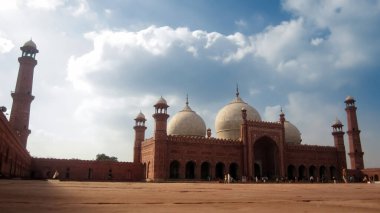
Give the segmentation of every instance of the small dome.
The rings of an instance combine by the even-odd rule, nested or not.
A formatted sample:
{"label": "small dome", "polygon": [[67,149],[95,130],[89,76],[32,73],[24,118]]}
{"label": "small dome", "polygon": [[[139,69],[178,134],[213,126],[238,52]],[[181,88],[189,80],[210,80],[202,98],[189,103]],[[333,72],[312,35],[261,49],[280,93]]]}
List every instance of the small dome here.
{"label": "small dome", "polygon": [[334,125],[342,125],[342,123],[337,117],[334,123]]}
{"label": "small dome", "polygon": [[300,144],[302,140],[301,138],[301,134],[297,127],[293,125],[293,124],[288,121],[286,121],[284,122],[285,134],[285,142],[287,143],[296,144]]}
{"label": "small dome", "polygon": [[157,101],[156,105],[167,105],[167,101],[161,96],[159,100]]}
{"label": "small dome", "polygon": [[215,123],[215,127],[216,133],[218,138],[227,139],[231,139],[236,140],[240,138],[240,128],[243,121],[242,115],[242,111],[243,107],[246,111],[247,116],[247,120],[252,120],[261,121],[261,117],[255,108],[246,103],[239,97],[238,91],[234,100],[222,108],[218,113],[216,117]]}
{"label": "small dome", "polygon": [[206,134],[206,126],[204,120],[195,112],[188,106],[187,102],[186,105],[184,109],[173,116],[173,118],[169,121],[168,126],[168,130],[167,128],[168,135],[179,135],[196,136],[200,136],[204,137]]}
{"label": "small dome", "polygon": [[23,46],[24,47],[31,47],[35,49],[37,49],[36,44],[31,40],[27,41]]}
{"label": "small dome", "polygon": [[347,96],[345,100],[346,102],[349,101],[355,101],[355,99],[351,96]]}
{"label": "small dome", "polygon": [[145,116],[140,110],[140,112],[135,119],[136,120],[146,120]]}

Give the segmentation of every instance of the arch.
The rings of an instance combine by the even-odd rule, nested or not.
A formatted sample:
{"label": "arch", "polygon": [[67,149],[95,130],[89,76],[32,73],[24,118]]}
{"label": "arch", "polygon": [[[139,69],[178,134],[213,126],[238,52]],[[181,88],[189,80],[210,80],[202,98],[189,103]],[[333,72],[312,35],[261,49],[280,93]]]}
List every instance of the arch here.
{"label": "arch", "polygon": [[306,174],[304,173],[306,173],[306,169],[304,165],[300,165],[298,170],[298,174],[299,178],[300,181],[305,179],[306,178]]}
{"label": "arch", "polygon": [[148,162],[146,169],[146,179],[148,179],[150,175],[150,162]]}
{"label": "arch", "polygon": [[147,165],[144,161],[143,168],[143,178],[146,179],[147,177],[147,172],[146,174],[147,166]]}
{"label": "arch", "polygon": [[89,180],[92,179],[93,175],[93,170],[94,169],[90,168],[88,170],[88,178]]}
{"label": "arch", "polygon": [[179,177],[179,171],[180,163],[176,160],[175,160],[171,162],[170,165],[170,173],[169,177],[172,179],[178,179]]}
{"label": "arch", "polygon": [[326,178],[326,174],[327,176],[326,171],[326,167],[322,165],[321,167],[320,165],[319,172],[319,177],[321,182],[325,182]]}
{"label": "arch", "polygon": [[374,176],[374,181],[379,181],[379,177],[376,173]]}
{"label": "arch", "polygon": [[256,176],[259,180],[261,177],[261,167],[258,163],[254,163],[254,170],[255,178]]}
{"label": "arch", "polygon": [[224,163],[220,162],[219,161],[216,165],[215,170],[215,178],[223,180],[224,178],[225,171],[225,167]]}
{"label": "arch", "polygon": [[313,176],[315,179],[316,175],[316,167],[313,165],[309,167],[309,177]]}
{"label": "arch", "polygon": [[238,164],[236,163],[231,163],[229,167],[229,173],[232,178],[236,180],[238,179]]}
{"label": "arch", "polygon": [[296,170],[295,166],[291,165],[289,165],[287,169],[288,179],[289,180],[294,180],[296,176]]}
{"label": "arch", "polygon": [[334,166],[330,166],[330,178],[331,180],[336,179],[337,179],[337,171],[335,167]]}
{"label": "arch", "polygon": [[206,162],[203,162],[201,165],[201,179],[209,179],[211,177],[210,172],[210,163]]}
{"label": "arch", "polygon": [[[266,177],[269,179],[271,179],[278,175],[279,171],[278,164],[279,166],[279,150],[277,146],[275,141],[269,137],[265,136],[255,141],[253,148],[254,156],[254,163],[256,163],[260,164],[261,174],[261,176]],[[253,175],[257,176],[256,174]]]}
{"label": "arch", "polygon": [[190,161],[186,163],[186,169],[185,178],[188,179],[194,179],[195,177],[195,162],[191,161]]}

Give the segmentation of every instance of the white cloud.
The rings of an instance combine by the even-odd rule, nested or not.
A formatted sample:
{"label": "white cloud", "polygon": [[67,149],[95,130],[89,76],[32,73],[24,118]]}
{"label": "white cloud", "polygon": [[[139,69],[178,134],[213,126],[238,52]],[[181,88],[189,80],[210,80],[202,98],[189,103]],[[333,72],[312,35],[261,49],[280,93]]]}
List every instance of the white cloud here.
{"label": "white cloud", "polygon": [[301,46],[304,39],[305,32],[304,31],[303,24],[304,22],[302,18],[297,19],[289,21],[282,22],[280,25],[268,27],[263,33],[260,33],[252,38],[254,43],[255,53],[254,51],[255,56],[264,58],[266,60],[271,64],[276,64],[282,61],[294,58],[300,53]]}
{"label": "white cloud", "polygon": [[0,35],[0,53],[6,53],[12,50],[14,46],[14,45],[11,40],[1,37],[1,32]]}
{"label": "white cloud", "polygon": [[14,10],[18,9],[18,6],[17,1],[1,0],[0,1],[0,6],[1,4],[0,11]]}
{"label": "white cloud", "polygon": [[274,122],[279,121],[279,116],[281,108],[281,106],[280,105],[277,105],[273,106],[269,106],[265,107],[264,116],[264,120],[267,121]]}
{"label": "white cloud", "polygon": [[319,46],[324,40],[323,38],[315,38],[311,40],[311,44],[315,46]]}
{"label": "white cloud", "polygon": [[331,135],[331,125],[335,118],[344,113],[343,106],[335,105],[326,103],[322,97],[316,93],[315,94],[311,94],[300,92],[295,92],[288,95],[288,104],[285,105],[284,110],[285,115],[286,119],[293,123],[301,132],[302,134],[303,143],[310,144],[329,145],[329,146],[333,145],[333,139]]}
{"label": "white cloud", "polygon": [[[87,13],[90,9],[87,0],[78,0],[75,5],[69,6],[68,9],[70,10],[72,15],[77,17]],[[107,13],[107,10],[106,11]]]}
{"label": "white cloud", "polygon": [[237,26],[242,28],[247,27],[247,22],[242,19],[238,19],[240,20],[235,21],[235,23]]}
{"label": "white cloud", "polygon": [[65,0],[29,0],[27,1],[26,2],[26,6],[27,6],[33,9],[51,10],[55,10],[59,7],[65,4]]}
{"label": "white cloud", "polygon": [[209,58],[226,63],[242,60],[247,54],[252,52],[252,47],[246,37],[241,32],[226,36],[215,32],[208,33],[201,30],[191,31],[187,28],[178,28],[174,29],[166,26],[162,27],[151,26],[136,32],[123,30],[118,31],[108,30],[104,30],[97,32],[90,32],[85,34],[85,38],[93,42],[93,49],[90,51],[80,56],[71,56],[67,66],[68,74],[67,79],[72,82],[75,88],[91,91],[91,86],[87,81],[87,77],[90,73],[101,72],[112,72],[121,63],[135,63],[140,60],[149,58],[160,57],[171,57],[172,51],[176,50],[190,53],[194,57],[198,57]]}

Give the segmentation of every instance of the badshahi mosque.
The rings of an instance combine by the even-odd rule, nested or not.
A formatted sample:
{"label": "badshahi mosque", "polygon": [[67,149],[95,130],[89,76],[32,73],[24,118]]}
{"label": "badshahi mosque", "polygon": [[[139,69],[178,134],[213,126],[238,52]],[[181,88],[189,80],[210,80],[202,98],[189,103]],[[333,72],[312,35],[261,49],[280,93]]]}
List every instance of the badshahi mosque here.
{"label": "badshahi mosque", "polygon": [[[331,146],[308,145],[303,143],[300,132],[295,125],[286,119],[285,113],[281,111],[276,122],[263,121],[258,111],[241,97],[237,88],[236,94],[231,96],[231,102],[221,107],[215,119],[215,135],[211,134],[211,129],[207,129],[204,120],[191,107],[187,99],[182,110],[172,115],[167,114],[169,106],[163,97],[159,98],[153,107],[155,111],[153,115],[154,127],[153,135],[145,136],[147,118],[141,111],[135,119],[134,151],[133,162],[123,162],[69,159],[41,158],[31,157],[26,147],[28,137],[31,132],[29,126],[30,106],[34,98],[32,91],[34,68],[37,64],[36,55],[39,51],[35,43],[31,39],[20,48],[22,53],[18,60],[20,65],[15,90],[11,94],[13,102],[9,120],[0,112],[0,177],[5,178],[16,177],[34,179],[45,179],[54,177],[63,180],[82,180],[90,181],[94,180],[113,181],[176,181],[191,180],[204,181],[221,180],[228,174],[236,181],[248,182],[257,178],[271,180],[282,178],[298,181],[306,181],[311,177],[323,181],[342,180],[343,176],[349,175],[358,181],[365,176],[378,181],[380,173],[380,168],[365,168],[357,115],[356,101],[353,97],[349,96],[344,100],[347,117],[347,128],[337,119],[332,125]],[[345,145],[344,134],[348,134],[348,154]],[[346,159],[347,153],[349,158],[351,169],[347,169]],[[5,107],[1,107],[2,112],[6,111]]]}

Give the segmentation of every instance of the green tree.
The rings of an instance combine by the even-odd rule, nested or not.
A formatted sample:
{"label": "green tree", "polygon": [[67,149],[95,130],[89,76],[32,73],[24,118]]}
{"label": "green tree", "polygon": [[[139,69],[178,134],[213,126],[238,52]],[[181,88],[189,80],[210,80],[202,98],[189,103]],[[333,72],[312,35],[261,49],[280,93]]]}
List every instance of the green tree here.
{"label": "green tree", "polygon": [[113,161],[117,162],[118,161],[117,157],[111,156],[107,156],[107,155],[103,153],[101,154],[97,154],[96,156],[96,160],[99,161]]}

